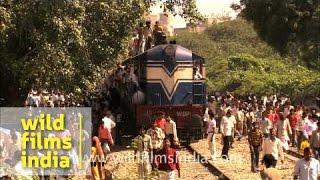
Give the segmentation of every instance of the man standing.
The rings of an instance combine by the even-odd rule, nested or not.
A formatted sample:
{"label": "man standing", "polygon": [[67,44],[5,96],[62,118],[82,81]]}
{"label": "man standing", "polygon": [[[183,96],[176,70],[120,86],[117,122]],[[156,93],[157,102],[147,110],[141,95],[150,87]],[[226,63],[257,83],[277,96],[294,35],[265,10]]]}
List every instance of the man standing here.
{"label": "man standing", "polygon": [[276,166],[277,161],[279,158],[279,154],[282,164],[284,161],[284,157],[282,145],[281,141],[277,138],[276,137],[276,129],[270,129],[270,137],[265,139],[262,146],[262,156],[269,154],[273,155],[276,161],[274,166]]}
{"label": "man standing", "polygon": [[292,147],[295,147],[297,142],[297,128],[298,116],[296,112],[295,113],[295,109],[291,109],[289,114],[288,117],[292,131],[291,141],[292,145]]}
{"label": "man standing", "polygon": [[153,155],[155,155],[158,150],[162,148],[163,140],[165,137],[165,136],[163,132],[160,128],[156,127],[155,123],[151,128],[147,130],[147,134],[151,137],[153,150]]}
{"label": "man standing", "polygon": [[236,116],[237,124],[237,131],[239,135],[238,140],[241,140],[243,133],[243,128],[244,124],[243,124],[245,119],[245,115],[242,108],[241,106],[237,112]]}
{"label": "man standing", "polygon": [[100,125],[98,131],[98,136],[101,143],[102,148],[104,153],[106,154],[110,152],[110,145],[111,147],[114,143],[113,138],[111,134],[111,133],[107,127],[106,129],[106,125],[107,124],[103,123],[101,124]]}
{"label": "man standing", "polygon": [[138,164],[139,162],[138,168],[139,179],[143,179],[151,172],[150,157],[150,153],[152,150],[153,149],[152,144],[152,140],[150,136],[146,134],[144,127],[139,127],[140,133],[133,141],[133,144],[135,157],[138,157]]}
{"label": "man standing", "polygon": [[251,158],[251,170],[252,172],[256,172],[258,171],[259,159],[259,155],[261,147],[263,140],[263,135],[261,131],[257,122],[254,122],[253,124],[253,128],[249,133],[248,139],[250,148]]}
{"label": "man standing", "polygon": [[317,128],[318,126],[317,130],[313,131],[310,142],[311,144],[311,146],[314,152],[315,156],[316,159],[320,160],[320,121],[317,122]]}
{"label": "man standing", "polygon": [[169,115],[166,120],[165,129],[165,133],[166,137],[168,137],[170,139],[171,145],[174,145],[179,142],[178,141],[177,133],[176,124]]}
{"label": "man standing", "polygon": [[294,172],[294,179],[297,180],[297,179],[302,180],[316,180],[320,178],[320,166],[319,161],[313,158],[312,157],[312,150],[308,147],[304,149],[304,158],[301,159],[296,162]]}
{"label": "man standing", "polygon": [[264,135],[264,138],[268,138],[269,137],[270,129],[271,129],[273,124],[272,124],[271,120],[268,119],[268,115],[267,111],[264,111],[263,113],[263,117],[261,121],[261,129]]}
{"label": "man standing", "polygon": [[307,133],[305,132],[305,128],[308,121],[309,121],[308,116],[309,115],[305,112],[303,112],[302,117],[298,122],[297,127],[297,132],[298,130],[297,137],[297,147],[298,151],[300,150],[302,141],[306,139],[308,139]]}
{"label": "man standing", "polygon": [[146,25],[143,29],[143,33],[144,37],[146,44],[145,42],[145,47],[144,51],[145,51],[151,48],[152,46],[152,40],[153,42],[152,37],[153,31],[151,27],[151,21],[146,21]]}
{"label": "man standing", "polygon": [[232,138],[232,134],[235,122],[235,117],[231,115],[231,109],[229,109],[224,117],[222,118],[220,126],[221,128],[222,137],[223,141],[222,158],[226,159],[229,158],[228,153],[229,150],[231,145]]}
{"label": "man standing", "polygon": [[171,148],[170,140],[167,137],[164,141],[163,147],[156,156],[156,164],[159,170],[162,170],[167,172],[167,180],[175,180],[175,170],[178,170],[178,176],[180,179],[180,167],[178,157],[175,149]]}
{"label": "man standing", "polygon": [[214,119],[212,113],[210,116],[212,120],[210,121],[209,122],[207,131],[208,137],[208,141],[209,149],[211,153],[211,157],[213,161],[214,160],[216,159],[216,145],[215,141],[216,127],[216,120]]}
{"label": "man standing", "polygon": [[289,120],[286,118],[284,116],[281,112],[279,116],[280,118],[280,120],[276,122],[277,133],[277,137],[281,140],[283,144],[283,148],[286,150],[290,149],[289,148],[289,143],[288,143],[290,139],[289,137],[292,135],[292,132]]}

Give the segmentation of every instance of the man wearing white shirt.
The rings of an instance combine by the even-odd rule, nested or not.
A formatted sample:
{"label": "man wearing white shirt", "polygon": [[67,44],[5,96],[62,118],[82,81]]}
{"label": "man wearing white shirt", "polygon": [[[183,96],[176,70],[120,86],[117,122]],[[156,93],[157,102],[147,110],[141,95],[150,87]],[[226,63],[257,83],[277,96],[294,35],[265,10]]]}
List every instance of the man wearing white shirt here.
{"label": "man wearing white shirt", "polygon": [[212,115],[210,116],[212,120],[210,121],[209,122],[207,131],[208,137],[208,145],[211,155],[211,159],[214,160],[216,159],[216,144],[215,140],[216,128],[216,121],[212,116]]}
{"label": "man wearing white shirt", "polygon": [[296,162],[294,172],[294,180],[298,180],[296,179],[303,180],[315,180],[320,179],[320,166],[319,161],[313,158],[312,157],[312,150],[308,147],[304,149],[304,158],[301,159]]}
{"label": "man wearing white shirt", "polygon": [[305,129],[306,125],[309,120],[308,115],[306,112],[303,112],[302,117],[299,121],[298,119],[297,128],[297,132],[298,130],[297,136],[298,134],[297,139],[297,145],[299,151],[301,144],[303,140],[308,139],[307,133],[306,133]]}
{"label": "man wearing white shirt", "polygon": [[274,165],[275,167],[277,162],[278,158],[279,160],[279,155],[282,163],[283,163],[284,159],[284,155],[281,141],[277,138],[276,137],[276,129],[270,129],[270,137],[265,139],[262,145],[262,157],[267,154],[272,154],[276,161]]}
{"label": "man wearing white shirt", "polygon": [[223,117],[220,124],[223,141],[222,158],[226,159],[227,157],[228,159],[228,152],[230,148],[231,144],[234,126],[236,121],[234,116],[231,115],[231,109],[229,109],[226,114],[227,115]]}
{"label": "man wearing white shirt", "polygon": [[171,145],[172,146],[178,142],[177,132],[176,128],[176,124],[169,115],[167,119],[166,117],[165,131],[165,135],[170,139]]}
{"label": "man wearing white shirt", "polygon": [[238,139],[239,141],[242,137],[243,133],[243,127],[245,119],[245,115],[243,111],[242,107],[240,107],[236,114],[237,127],[236,129],[239,135]]}

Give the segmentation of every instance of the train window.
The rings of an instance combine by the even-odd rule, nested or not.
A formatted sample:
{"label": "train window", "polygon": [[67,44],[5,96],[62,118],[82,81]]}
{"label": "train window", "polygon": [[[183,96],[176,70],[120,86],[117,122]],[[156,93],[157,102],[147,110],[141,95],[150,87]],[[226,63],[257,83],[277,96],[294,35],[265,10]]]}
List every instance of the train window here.
{"label": "train window", "polygon": [[196,104],[202,104],[204,100],[205,95],[204,92],[204,84],[202,83],[194,83],[193,86],[193,103]]}

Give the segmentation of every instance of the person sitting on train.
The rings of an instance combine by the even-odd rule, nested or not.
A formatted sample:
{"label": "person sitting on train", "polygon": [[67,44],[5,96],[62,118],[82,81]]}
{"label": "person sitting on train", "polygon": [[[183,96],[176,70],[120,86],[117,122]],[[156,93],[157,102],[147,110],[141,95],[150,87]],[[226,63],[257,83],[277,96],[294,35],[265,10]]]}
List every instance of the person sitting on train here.
{"label": "person sitting on train", "polygon": [[119,62],[117,65],[117,69],[115,73],[116,77],[116,79],[118,82],[119,83],[123,82],[122,81],[123,75],[125,73],[124,66],[122,66]]}
{"label": "person sitting on train", "polygon": [[134,66],[130,67],[129,74],[129,81],[134,83],[138,88],[139,85],[138,80],[135,70],[134,72],[134,67],[132,67]]}
{"label": "person sitting on train", "polygon": [[155,34],[157,32],[163,32],[163,28],[162,27],[159,23],[159,21],[156,21],[154,27],[153,34]]}
{"label": "person sitting on train", "polygon": [[137,28],[138,38],[138,46],[137,44],[138,48],[138,53],[143,53],[145,48],[145,43],[143,29],[144,31],[144,25],[141,21],[139,24],[139,27]]}
{"label": "person sitting on train", "polygon": [[165,124],[166,126],[165,114],[163,112],[160,112],[159,111],[158,116],[154,123],[156,126],[160,128],[165,132]]}
{"label": "person sitting on train", "polygon": [[145,42],[145,47],[143,51],[144,52],[146,50],[150,49],[152,46],[152,31],[153,33],[151,26],[151,21],[146,21],[146,25],[143,29],[143,34]]}
{"label": "person sitting on train", "polygon": [[198,67],[196,67],[195,70],[194,74],[194,78],[195,80],[199,80],[203,78],[203,77],[200,72],[200,68]]}
{"label": "person sitting on train", "polygon": [[158,21],[157,20],[154,26],[153,34],[154,44],[155,46],[160,44],[164,43],[164,41],[166,38],[165,34],[164,34],[162,26],[160,26]]}
{"label": "person sitting on train", "polygon": [[170,139],[171,145],[176,145],[178,143],[178,139],[177,134],[176,124],[169,115],[166,119],[165,129],[165,133],[166,137]]}

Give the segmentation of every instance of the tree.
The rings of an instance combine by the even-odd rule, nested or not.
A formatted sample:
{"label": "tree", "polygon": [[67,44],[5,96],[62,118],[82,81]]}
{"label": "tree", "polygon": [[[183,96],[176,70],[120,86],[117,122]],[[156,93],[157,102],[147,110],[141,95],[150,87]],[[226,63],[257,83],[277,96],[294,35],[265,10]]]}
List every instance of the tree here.
{"label": "tree", "polygon": [[320,86],[320,71],[312,70],[293,61],[292,57],[281,57],[277,51],[259,38],[251,23],[241,18],[235,20],[214,24],[206,29],[203,33],[192,33],[187,31],[179,32],[176,38],[178,43],[205,58],[206,64],[207,91],[209,94],[218,91],[230,91],[239,94],[250,94],[248,93],[264,94],[283,93],[288,95],[295,100],[304,100],[305,97],[314,97],[314,94],[319,94]]}
{"label": "tree", "polygon": [[[87,93],[92,92],[106,75],[115,62],[121,57],[125,57],[127,50],[128,41],[131,36],[138,21],[142,19],[144,14],[152,5],[151,1],[145,0],[126,0],[108,1],[104,2],[95,0],[94,1],[68,0],[22,0],[18,1],[10,0],[2,0],[0,3],[0,57],[1,61],[0,65],[1,75],[0,82],[1,84],[0,97],[12,98],[13,94],[21,95],[15,99],[23,98],[31,87],[54,89],[59,89],[63,91],[73,92],[80,97]],[[168,1],[173,5],[171,9],[175,7],[179,7],[190,10],[179,13],[183,16],[188,17],[190,21],[198,17],[189,5],[184,1],[172,4],[172,1]],[[195,0],[187,0],[191,2]]]}
{"label": "tree", "polygon": [[320,0],[240,0],[240,4],[232,4],[232,9],[240,11],[240,16],[244,17],[247,20],[254,23],[254,26],[260,37],[274,47],[281,53],[284,55],[290,55],[302,57],[309,67],[320,69],[320,30]]}

